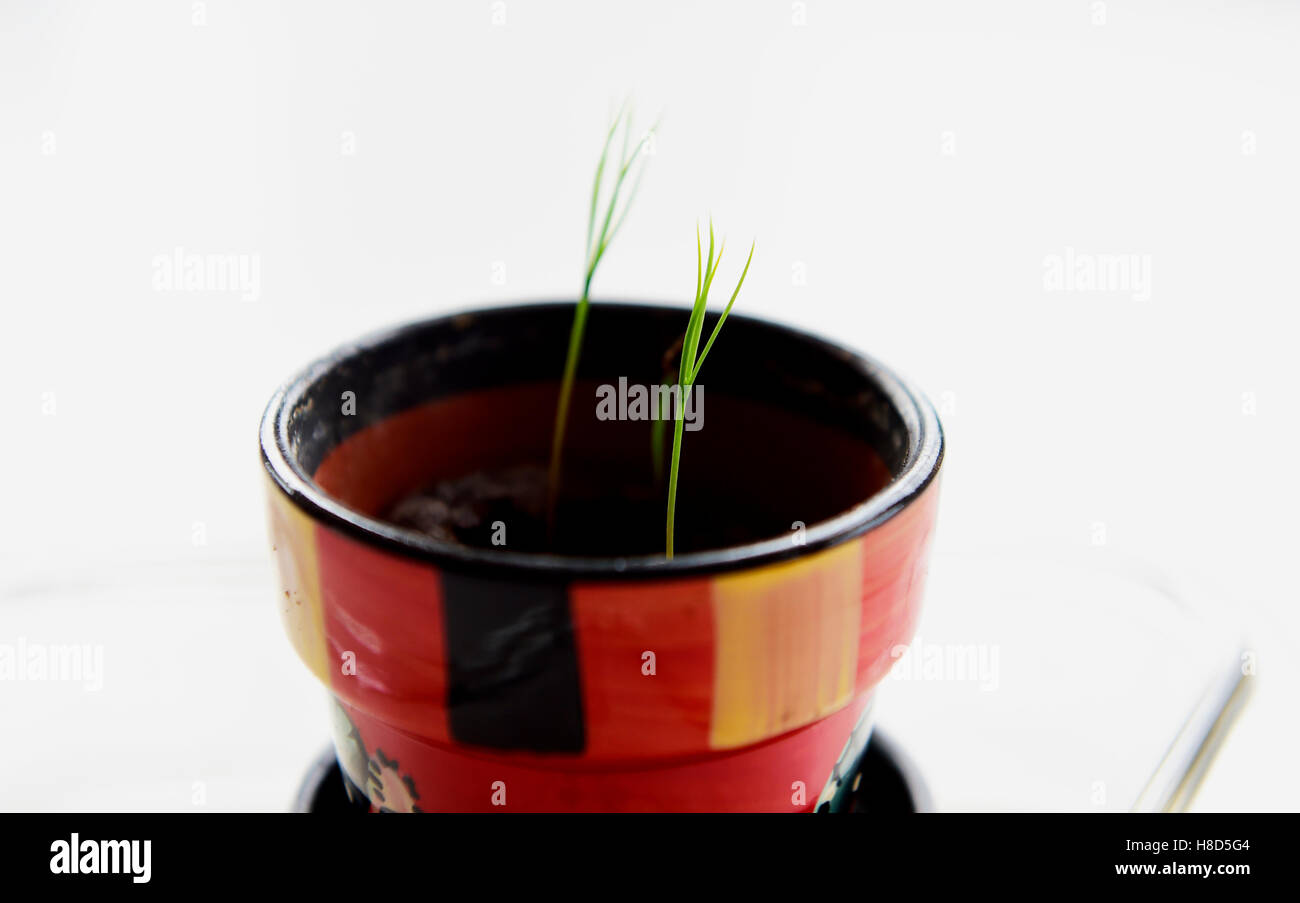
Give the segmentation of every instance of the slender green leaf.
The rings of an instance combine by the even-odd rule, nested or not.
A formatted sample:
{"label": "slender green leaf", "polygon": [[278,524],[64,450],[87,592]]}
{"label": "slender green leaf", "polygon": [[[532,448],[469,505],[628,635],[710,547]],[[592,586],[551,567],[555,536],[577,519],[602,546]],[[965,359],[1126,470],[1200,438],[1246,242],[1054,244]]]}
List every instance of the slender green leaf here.
{"label": "slender green leaf", "polygon": [[[678,379],[679,395],[675,420],[668,490],[665,545],[667,559],[673,559],[675,551],[675,526],[678,482],[681,464],[681,452],[684,436],[684,413],[686,398],[736,299],[743,284],[753,257],[754,248],[753,244],[738,283],[702,351],[697,352],[707,312],[708,294],[720,264],[725,242],[719,243],[716,258],[713,225],[710,220],[710,241],[706,262],[697,222],[697,272],[696,295],[693,302],[683,343]],[[659,442],[660,431],[655,431],[655,441]]]}
{"label": "slender green leaf", "polygon": [[590,254],[600,190],[610,147],[626,108],[629,101],[625,100],[619,109],[611,125],[606,137],[596,171],[593,186],[589,215],[585,251],[588,258]]}
{"label": "slender green leaf", "polygon": [[696,362],[691,375],[692,383],[697,378],[705,358],[721,330],[723,324],[734,304],[748,271],[754,253],[754,244],[751,244],[751,249],[746,263],[736,287],[727,305],[723,311],[710,336]]}
{"label": "slender green leaf", "polygon": [[[588,218],[582,292],[575,309],[557,404],[548,474],[546,512],[549,533],[553,534],[562,468],[563,448],[576,373],[580,357],[590,303],[591,284],[598,266],[611,240],[625,219],[637,192],[644,167],[639,170],[631,192],[611,232],[611,225],[624,182],[633,163],[640,158],[653,130],[639,141],[629,157],[628,150],[632,128],[632,118],[629,101],[624,100],[606,135],[594,178]],[[599,235],[595,230],[601,194],[613,141],[620,127],[624,130],[618,174],[612,190]]]}

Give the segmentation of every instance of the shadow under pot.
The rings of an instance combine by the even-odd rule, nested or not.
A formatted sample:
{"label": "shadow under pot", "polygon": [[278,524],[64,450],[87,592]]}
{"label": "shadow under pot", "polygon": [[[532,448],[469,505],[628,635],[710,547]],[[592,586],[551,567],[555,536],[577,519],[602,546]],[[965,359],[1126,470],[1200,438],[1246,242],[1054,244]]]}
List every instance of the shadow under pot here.
{"label": "shadow under pot", "polygon": [[260,426],[283,620],[295,650],[332,695],[334,743],[342,770],[375,810],[390,811],[807,811],[835,804],[867,736],[871,693],[915,631],[936,507],[943,438],[933,409],[914,388],[875,361],[820,339],[764,320],[733,315],[710,355],[683,434],[673,559],[665,556],[667,481],[673,423],[656,430],[649,387],[675,381],[672,351],[686,323],[684,310],[602,302],[591,307],[553,510],[548,504],[547,465],[573,304],[533,304],[477,311],[408,325],[349,345],[308,368],[274,394]]}

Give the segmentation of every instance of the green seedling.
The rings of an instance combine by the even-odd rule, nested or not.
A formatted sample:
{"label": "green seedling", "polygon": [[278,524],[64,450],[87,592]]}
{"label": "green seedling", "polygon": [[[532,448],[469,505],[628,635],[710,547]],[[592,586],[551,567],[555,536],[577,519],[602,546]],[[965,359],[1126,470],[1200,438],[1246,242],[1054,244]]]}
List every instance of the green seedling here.
{"label": "green seedling", "polygon": [[708,256],[705,260],[697,224],[697,282],[695,296],[682,348],[678,382],[677,408],[674,414],[674,432],[668,488],[666,533],[666,557],[672,560],[674,553],[674,533],[677,488],[684,431],[684,406],[707,355],[717,338],[742,286],[753,256],[753,243],[738,283],[702,350],[698,349],[707,310],[708,295],[722,257],[725,241],[718,246],[716,259],[713,224],[710,220]]}
{"label": "green seedling", "polygon": [[[590,291],[593,277],[609,245],[621,227],[639,188],[645,165],[636,166],[636,176],[625,199],[622,192],[634,165],[641,160],[657,125],[651,127],[635,146],[631,146],[632,122],[631,112],[625,104],[616,115],[607,135],[596,170],[590,204],[582,291],[574,314],[555,418],[547,484],[547,529],[553,533],[556,507],[560,488],[564,442],[575,379],[581,352],[590,302]],[[597,231],[602,186],[615,137],[621,127],[623,134],[621,151],[616,175]]]}

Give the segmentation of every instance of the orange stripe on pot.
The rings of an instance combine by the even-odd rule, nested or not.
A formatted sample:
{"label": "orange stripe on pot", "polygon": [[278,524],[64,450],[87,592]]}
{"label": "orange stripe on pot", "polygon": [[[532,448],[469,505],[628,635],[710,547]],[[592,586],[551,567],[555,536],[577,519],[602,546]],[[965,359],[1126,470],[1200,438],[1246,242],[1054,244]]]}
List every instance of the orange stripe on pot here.
{"label": "orange stripe on pot", "polygon": [[268,493],[269,529],[281,587],[280,610],[282,621],[293,648],[317,678],[328,683],[328,667],[324,631],[314,522],[287,499],[276,484],[268,478]]}
{"label": "orange stripe on pot", "polygon": [[766,739],[808,724],[845,706],[854,694],[861,608],[862,562],[860,543],[853,542],[802,559],[742,574],[715,578],[713,589],[716,664],[710,743],[714,749],[732,748]]}
{"label": "orange stripe on pot", "polygon": [[587,753],[590,757],[624,759],[702,752],[710,748],[715,643],[710,579],[628,583],[578,584],[570,587],[571,616],[575,630],[581,677]]}

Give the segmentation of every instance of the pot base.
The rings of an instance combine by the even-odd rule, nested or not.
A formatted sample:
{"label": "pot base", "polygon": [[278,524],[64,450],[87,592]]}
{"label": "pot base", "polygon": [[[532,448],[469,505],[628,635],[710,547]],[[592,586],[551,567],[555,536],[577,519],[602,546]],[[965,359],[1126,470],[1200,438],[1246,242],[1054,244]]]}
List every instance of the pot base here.
{"label": "pot base", "polygon": [[[895,814],[930,811],[931,805],[928,790],[912,762],[877,728],[854,771],[844,811],[859,814]],[[295,798],[292,811],[304,813],[368,813],[371,807],[359,790],[349,792],[333,748],[329,747],[311,765]]]}

